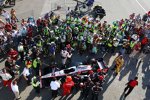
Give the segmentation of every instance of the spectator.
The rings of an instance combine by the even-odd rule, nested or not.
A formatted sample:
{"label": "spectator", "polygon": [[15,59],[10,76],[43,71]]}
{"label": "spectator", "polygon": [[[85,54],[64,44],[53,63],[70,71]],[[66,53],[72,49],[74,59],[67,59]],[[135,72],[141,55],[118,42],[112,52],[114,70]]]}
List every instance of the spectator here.
{"label": "spectator", "polygon": [[101,86],[100,88],[97,82],[96,85],[95,84],[92,88],[92,99],[94,100],[98,100],[99,92],[103,90],[103,88]]}
{"label": "spectator", "polygon": [[39,95],[40,91],[40,81],[38,81],[37,77],[34,76],[32,79],[31,83],[33,87],[34,88],[36,93]]}
{"label": "spectator", "polygon": [[3,85],[6,87],[7,85],[11,90],[11,86],[12,76],[8,73],[6,71],[6,69],[1,70],[4,72],[0,74],[0,76],[1,76],[3,81]]}
{"label": "spectator", "polygon": [[16,11],[12,8],[10,12],[11,16],[11,19],[13,16],[15,20],[19,21],[16,16]]}
{"label": "spectator", "polygon": [[12,75],[10,76],[14,76],[14,74],[11,69],[12,69],[13,65],[13,61],[9,56],[5,62],[5,68],[9,73],[10,74]]}
{"label": "spectator", "polygon": [[41,66],[42,63],[41,62],[40,58],[38,56],[37,58],[33,60],[33,68],[34,70],[36,75],[39,75],[39,70]]}
{"label": "spectator", "polygon": [[23,70],[22,75],[23,73],[23,76],[25,79],[27,83],[27,85],[30,85],[31,83],[31,74],[29,68],[26,66]]}
{"label": "spectator", "polygon": [[57,97],[59,88],[60,88],[60,83],[55,79],[57,78],[53,78],[53,79],[50,84],[50,86],[52,93],[52,97],[53,99]]}
{"label": "spectator", "polygon": [[63,84],[63,96],[70,94],[71,91],[74,85],[74,83],[71,76],[67,76],[65,82]]}
{"label": "spectator", "polygon": [[12,25],[10,23],[6,22],[5,26],[5,30],[8,32],[11,32],[12,30]]}
{"label": "spectator", "polygon": [[121,55],[115,58],[115,65],[113,69],[115,69],[116,75],[118,75],[122,66],[123,66],[124,62],[123,56]]}
{"label": "spectator", "polygon": [[18,57],[18,52],[12,48],[11,48],[9,52],[8,51],[8,56],[11,57],[12,60],[16,61]]}
{"label": "spectator", "polygon": [[139,42],[136,44],[135,45],[133,48],[133,49],[132,53],[128,56],[131,58],[134,58],[136,54],[140,51],[141,47],[141,43]]}
{"label": "spectator", "polygon": [[62,64],[64,68],[69,54],[70,53],[68,53],[66,48],[63,50],[61,50],[61,54]]}
{"label": "spectator", "polygon": [[15,99],[17,100],[21,99],[19,92],[19,87],[18,89],[17,81],[14,79],[11,84],[11,88],[12,90],[15,95]]}
{"label": "spectator", "polygon": [[20,57],[21,61],[25,60],[24,59],[24,47],[22,43],[20,42],[18,46],[18,50]]}
{"label": "spectator", "polygon": [[[138,86],[138,80],[137,82],[138,77],[135,77],[134,80],[130,80],[126,85],[128,86],[124,89],[124,93],[126,93],[125,96],[124,94],[125,99],[132,91],[137,84]],[[126,92],[128,90],[127,94]]]}
{"label": "spectator", "polygon": [[3,9],[2,16],[4,16],[4,17],[6,21],[6,22],[10,23],[11,22],[10,17],[9,11],[8,13],[5,9],[4,11]]}

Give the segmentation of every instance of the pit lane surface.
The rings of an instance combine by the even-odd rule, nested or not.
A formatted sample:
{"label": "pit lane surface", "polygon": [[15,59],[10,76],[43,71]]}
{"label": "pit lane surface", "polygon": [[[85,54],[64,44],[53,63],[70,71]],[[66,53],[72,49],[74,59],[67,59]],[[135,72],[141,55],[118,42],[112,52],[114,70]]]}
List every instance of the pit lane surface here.
{"label": "pit lane surface", "polygon": [[[149,100],[150,98],[150,89],[148,84],[150,83],[150,55],[148,55],[143,64],[142,62],[138,67],[137,64],[136,60],[131,60],[131,64],[127,64],[128,60],[128,56],[125,56],[125,65],[126,65],[122,70],[119,76],[119,77],[114,78],[111,74],[112,74],[111,70],[108,75],[107,80],[104,86],[104,89],[99,97],[99,100],[119,100],[123,92],[126,83],[131,79],[138,73],[139,73],[139,84],[132,92],[127,98],[127,100]],[[134,13],[132,12],[139,14],[137,13],[144,14],[146,9],[146,11],[150,11],[150,0],[96,0],[96,4],[99,4],[103,6],[106,11],[106,17],[102,20],[106,20],[110,23],[115,20],[118,20],[124,18],[128,18],[129,14]],[[37,17],[42,15],[50,10],[53,10],[54,6],[54,4],[62,4],[64,8],[64,0],[17,0],[17,5],[13,8],[16,9],[18,17],[21,18],[25,18],[28,16],[32,15]],[[32,87],[33,86],[30,86],[26,87],[25,82],[23,79],[20,84],[19,82],[20,91],[22,99],[20,100],[50,100],[50,93],[49,89],[43,89],[41,92],[40,98],[36,96]],[[5,88],[4,88],[0,90],[0,100],[12,100],[13,96],[12,92]],[[114,55],[106,54],[105,58],[104,58],[109,65],[110,67],[116,55]],[[76,54],[74,54],[73,61],[75,62],[84,60],[86,54],[81,57],[80,57]],[[66,0],[67,2],[67,6],[71,6],[73,8],[75,2],[71,0]],[[80,94],[79,91],[77,94],[72,97],[72,100],[77,100]],[[60,11],[58,11],[62,16],[65,12],[65,10],[64,9]],[[4,62],[0,63],[1,69],[4,65]],[[100,53],[96,56],[101,56],[102,54]],[[57,100],[61,97],[59,97],[55,99]],[[12,8],[6,8],[9,10]]]}

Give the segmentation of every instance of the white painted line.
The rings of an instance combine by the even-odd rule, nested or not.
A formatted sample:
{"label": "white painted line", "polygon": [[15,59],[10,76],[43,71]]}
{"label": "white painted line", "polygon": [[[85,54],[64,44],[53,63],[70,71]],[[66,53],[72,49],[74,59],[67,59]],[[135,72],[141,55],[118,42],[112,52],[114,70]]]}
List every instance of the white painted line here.
{"label": "white painted line", "polygon": [[138,4],[144,11],[145,13],[149,12],[140,4],[141,3],[137,0],[136,1]]}

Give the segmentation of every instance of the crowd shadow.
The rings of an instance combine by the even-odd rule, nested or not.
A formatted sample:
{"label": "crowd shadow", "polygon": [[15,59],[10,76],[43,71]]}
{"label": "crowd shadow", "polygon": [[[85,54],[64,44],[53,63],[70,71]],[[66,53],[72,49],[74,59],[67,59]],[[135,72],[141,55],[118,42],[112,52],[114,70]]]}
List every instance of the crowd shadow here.
{"label": "crowd shadow", "polygon": [[142,70],[143,75],[144,74],[142,78],[142,87],[145,91],[146,90],[145,96],[144,100],[149,100],[150,96],[150,58],[148,57],[149,55],[146,57],[146,60],[145,58],[143,63]]}
{"label": "crowd shadow", "polygon": [[[112,71],[110,70],[108,71],[108,75],[105,77],[105,81],[103,86],[102,95],[107,89],[114,80],[117,77],[114,75],[114,71]],[[112,78],[111,77],[112,77]],[[110,79],[111,78],[111,79]]]}
{"label": "crowd shadow", "polygon": [[29,96],[25,99],[28,100],[33,100],[35,97],[35,90],[33,88],[32,90],[29,94]]}
{"label": "crowd shadow", "polygon": [[22,75],[18,81],[18,83],[19,91],[20,93],[24,91],[27,87],[28,86],[24,78],[23,77]]}
{"label": "crowd shadow", "polygon": [[125,55],[124,60],[125,58],[124,63],[124,64],[121,70],[119,80],[120,82],[129,72],[130,74],[128,79],[130,79],[134,78],[138,71],[139,67],[139,62],[138,64],[137,59],[133,58],[130,58],[129,55]]}
{"label": "crowd shadow", "polygon": [[[133,66],[133,69],[131,69],[130,73],[128,78],[128,80],[134,79],[138,75],[138,71],[141,64],[141,63],[140,61],[136,63],[136,66]],[[133,70],[133,69],[135,69]]]}
{"label": "crowd shadow", "polygon": [[125,100],[124,95],[125,95],[124,91],[121,95],[119,100]]}

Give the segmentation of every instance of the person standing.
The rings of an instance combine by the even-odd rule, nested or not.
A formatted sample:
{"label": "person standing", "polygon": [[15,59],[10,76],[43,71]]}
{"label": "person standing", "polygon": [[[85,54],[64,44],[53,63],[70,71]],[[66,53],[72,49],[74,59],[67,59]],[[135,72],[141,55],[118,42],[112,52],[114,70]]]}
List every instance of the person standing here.
{"label": "person standing", "polygon": [[21,61],[25,60],[24,59],[24,47],[22,43],[20,42],[18,46],[18,50],[20,57]]}
{"label": "person standing", "polygon": [[13,77],[14,75],[11,69],[12,69],[13,65],[13,59],[12,61],[11,57],[8,57],[6,61],[5,62],[5,66],[6,72],[7,70],[9,74]]}
{"label": "person standing", "polygon": [[60,83],[55,79],[57,78],[53,78],[53,79],[50,84],[50,86],[52,93],[52,98],[56,98],[58,94],[58,90],[60,87]]}
{"label": "person standing", "polygon": [[15,96],[15,100],[17,100],[21,99],[19,92],[19,87],[18,89],[17,81],[14,79],[11,84],[11,88]]}
{"label": "person standing", "polygon": [[134,58],[139,51],[140,51],[141,47],[141,43],[139,41],[138,43],[134,45],[132,53],[128,56],[131,58]]}
{"label": "person standing", "polygon": [[18,56],[18,52],[12,48],[11,48],[9,52],[8,51],[8,56],[11,57],[12,60],[15,61],[17,60]]}
{"label": "person standing", "polygon": [[93,86],[92,89],[92,100],[98,100],[99,92],[103,90],[103,88],[98,85],[100,84],[96,83],[97,84]]}
{"label": "person standing", "polygon": [[66,64],[67,59],[69,54],[66,48],[65,49],[61,51],[62,64],[63,66],[63,68]]}
{"label": "person standing", "polygon": [[[125,94],[124,97],[126,98],[132,91],[134,89],[134,87],[138,85],[138,81],[137,81],[138,77],[135,77],[134,80],[131,80],[126,84],[127,85],[126,88],[124,89],[124,92],[123,92]],[[126,93],[126,91],[128,92]],[[128,91],[127,90],[128,90]]]}
{"label": "person standing", "polygon": [[11,16],[11,18],[14,17],[16,21],[17,20],[19,22],[18,18],[16,16],[16,11],[12,8],[10,12]]}
{"label": "person standing", "polygon": [[89,91],[90,93],[92,86],[93,88],[94,83],[92,82],[90,78],[88,78],[88,80],[84,82],[84,86],[82,94],[83,94],[83,98],[86,99],[87,99],[89,95]]}
{"label": "person standing", "polygon": [[140,51],[141,53],[144,48],[149,42],[149,41],[148,37],[144,36],[144,37],[141,41],[141,49]]}
{"label": "person standing", "polygon": [[39,57],[37,57],[37,58],[33,60],[33,68],[35,72],[36,75],[39,75],[39,70],[41,66],[41,61]]}
{"label": "person standing", "polygon": [[31,77],[29,69],[26,65],[22,73],[24,78],[25,78],[25,79],[27,83],[27,85],[30,85],[31,79]]}
{"label": "person standing", "polygon": [[116,75],[118,75],[122,66],[123,66],[124,62],[123,56],[121,55],[115,58],[115,67],[112,69],[115,69]]}
{"label": "person standing", "polygon": [[8,13],[5,9],[4,11],[3,9],[2,16],[4,16],[4,17],[6,21],[6,22],[10,23],[11,21],[9,11]]}
{"label": "person standing", "polygon": [[63,84],[63,96],[65,96],[69,94],[70,94],[71,91],[73,86],[74,86],[74,83],[71,76],[67,76],[65,82]]}
{"label": "person standing", "polygon": [[5,68],[4,70],[3,68],[2,73],[0,73],[1,78],[2,77],[4,87],[5,86],[8,86],[11,90],[11,85],[12,79],[11,81],[12,77],[9,73],[7,73]]}
{"label": "person standing", "polygon": [[40,82],[35,75],[31,80],[31,83],[33,87],[34,88],[36,93],[39,95],[40,93]]}
{"label": "person standing", "polygon": [[146,55],[150,53],[150,46],[146,46],[142,51],[142,52],[139,56],[139,58],[138,56],[139,61],[143,61],[146,56]]}

